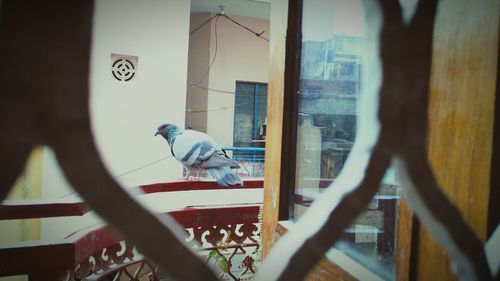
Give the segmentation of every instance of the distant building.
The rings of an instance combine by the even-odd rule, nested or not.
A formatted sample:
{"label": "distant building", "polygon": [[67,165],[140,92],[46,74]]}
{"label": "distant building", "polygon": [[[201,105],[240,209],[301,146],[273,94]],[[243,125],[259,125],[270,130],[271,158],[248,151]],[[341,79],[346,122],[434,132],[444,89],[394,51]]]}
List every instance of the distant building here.
{"label": "distant building", "polygon": [[361,55],[364,38],[341,35],[334,35],[331,39],[324,41],[309,41],[303,42],[302,49],[300,100],[299,110],[301,114],[301,121],[307,119],[313,121],[313,125],[321,130],[321,147],[323,164],[321,177],[335,177],[342,167],[356,134],[357,101],[361,91]]}

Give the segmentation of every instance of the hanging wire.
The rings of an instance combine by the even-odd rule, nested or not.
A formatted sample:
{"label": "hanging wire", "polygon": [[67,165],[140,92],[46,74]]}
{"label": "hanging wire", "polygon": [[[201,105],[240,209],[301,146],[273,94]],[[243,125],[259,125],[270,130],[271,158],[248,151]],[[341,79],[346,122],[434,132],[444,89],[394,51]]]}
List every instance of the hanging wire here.
{"label": "hanging wire", "polygon": [[193,85],[191,86],[196,86],[203,82],[209,73],[214,63],[217,56],[218,50],[218,40],[217,27],[218,23],[219,15],[216,15],[215,23],[214,27],[215,37],[215,48],[214,55],[211,61],[207,70],[201,78],[196,82],[195,82],[188,80],[188,84]]}
{"label": "hanging wire", "polygon": [[215,18],[214,32],[215,34],[215,49],[214,56],[211,61],[207,70],[201,78],[196,82],[188,80],[187,82],[192,86],[198,86],[206,78],[210,71],[217,56],[218,50],[218,38],[217,29],[219,17],[223,16],[235,24],[241,27],[250,32],[256,36],[268,42],[269,42],[269,39],[261,35],[266,31],[264,30],[259,33],[253,30],[237,21],[226,15],[221,6],[221,12],[215,15],[204,22],[191,31],[190,34],[191,35],[197,31],[202,27],[213,20]]}
{"label": "hanging wire", "polygon": [[208,87],[206,87],[198,85],[193,85],[189,84],[193,87],[196,87],[202,89],[211,91],[216,92],[229,94],[233,94],[234,96],[235,92],[234,91],[230,91],[217,89]]}
{"label": "hanging wire", "polygon": [[[190,35],[194,33],[200,29],[203,26],[210,22],[215,18],[214,30],[215,36],[215,47],[214,56],[211,61],[207,70],[201,78],[196,82],[188,80],[187,79],[187,83],[193,87],[197,87],[202,88],[199,85],[207,76],[209,74],[215,60],[217,56],[218,48],[218,38],[217,29],[218,21],[220,14],[217,14],[207,20],[203,23],[190,32]],[[188,112],[188,116],[189,128],[192,128],[192,119],[190,106],[190,102],[188,99],[188,105],[189,107]]]}
{"label": "hanging wire", "polygon": [[213,112],[214,111],[226,110],[235,107],[242,106],[248,104],[253,104],[253,101],[249,102],[246,102],[234,105],[225,106],[212,109],[202,110],[190,110],[190,112],[195,113]]}
{"label": "hanging wire", "polygon": [[188,120],[189,118],[188,123],[189,123],[188,128],[193,128],[192,125],[191,107],[191,103],[189,98],[188,100],[188,106],[187,110],[188,114]]}
{"label": "hanging wire", "polygon": [[217,13],[216,15],[215,15],[198,26],[189,33],[189,35],[191,35],[197,31],[202,27],[211,21],[215,18],[219,16]]}
{"label": "hanging wire", "polygon": [[[209,87],[199,86],[201,85],[196,85],[188,84],[192,87],[194,87],[202,89],[209,91],[211,91],[221,93],[230,94],[234,95],[237,94],[233,91],[223,90]],[[241,89],[246,94],[250,94],[247,89],[243,88],[240,87],[240,91]]]}
{"label": "hanging wire", "polygon": [[190,110],[190,113],[201,113],[217,111],[224,110],[228,110],[226,109],[230,108],[234,106],[225,106],[221,107],[212,109],[202,110]]}
{"label": "hanging wire", "polygon": [[223,16],[239,26],[242,27],[256,36],[263,39],[264,40],[268,42],[270,40],[261,35],[266,31],[264,29],[262,32],[258,33],[249,28],[233,19],[228,16],[224,14]]}
{"label": "hanging wire", "polygon": [[[191,113],[200,113],[218,111],[222,110],[226,110],[230,108],[234,108],[248,104],[252,104],[254,102],[252,101],[248,102],[246,102],[238,104],[211,109],[201,110],[195,110],[187,109],[188,115],[189,115],[189,119],[191,119]],[[222,90],[204,87],[198,86],[197,87],[208,90],[213,91],[229,94],[236,94],[235,92]],[[246,88],[244,87],[240,87],[238,88],[246,94],[250,94]]]}
{"label": "hanging wire", "polygon": [[[191,35],[196,32],[215,18],[214,30],[215,36],[215,50],[214,55],[211,61],[207,70],[203,75],[198,81],[187,80],[187,84],[194,88],[194,87],[205,90],[215,92],[235,95],[235,92],[231,91],[223,90],[207,87],[201,86],[201,82],[204,81],[210,72],[213,65],[217,57],[218,51],[218,32],[217,30],[219,17],[223,16],[235,24],[239,26],[268,42],[270,40],[261,35],[266,31],[264,30],[259,33],[254,31],[246,26],[231,18],[224,13],[223,6],[219,6],[220,12],[215,15],[204,22],[191,31],[190,34]],[[192,110],[191,108],[190,99],[188,99],[188,108],[185,110],[187,111],[189,128],[192,128],[192,113],[200,113],[211,112],[215,111],[226,110],[230,108],[241,106],[249,103],[249,102],[236,105],[228,106],[224,106],[216,108],[203,110]],[[243,91],[248,92],[244,88]]]}
{"label": "hanging wire", "polygon": [[143,169],[158,163],[168,159],[172,158],[172,155],[168,155],[170,156],[167,156],[152,162],[134,169],[123,173],[115,177],[118,178],[119,178],[126,175],[131,173],[136,172]]}
{"label": "hanging wire", "polygon": [[[192,110],[189,103],[191,99],[188,99],[188,108],[186,109],[187,115],[188,113],[189,128],[192,128],[192,117],[191,113],[200,113],[217,111],[222,110],[227,110],[225,109],[241,106],[250,103],[250,102],[234,105],[212,109],[202,110]],[[195,87],[209,91],[217,92],[226,94],[230,94],[234,95],[237,94],[233,91],[230,91],[217,89],[196,85],[192,85],[190,86]],[[240,87],[240,91],[241,90],[246,93],[244,94],[249,94],[248,90],[243,87]]]}
{"label": "hanging wire", "polygon": [[[134,169],[123,173],[114,177],[116,179],[117,179],[128,174],[133,173],[148,167],[163,161],[173,157],[170,155],[154,161],[147,164]],[[57,198],[62,198],[75,194],[77,194],[78,193],[74,191],[70,193],[59,197]]]}

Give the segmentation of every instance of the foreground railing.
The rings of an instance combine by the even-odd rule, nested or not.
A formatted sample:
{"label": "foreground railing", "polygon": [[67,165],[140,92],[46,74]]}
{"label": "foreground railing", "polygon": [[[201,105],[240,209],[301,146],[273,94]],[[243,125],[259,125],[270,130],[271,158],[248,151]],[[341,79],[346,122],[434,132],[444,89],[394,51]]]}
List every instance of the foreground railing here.
{"label": "foreground railing", "polygon": [[[212,265],[214,270],[219,273],[222,280],[247,280],[252,278],[256,270],[256,262],[260,261],[259,243],[260,241],[259,206],[244,206],[221,208],[188,209],[176,212],[170,213],[186,230],[186,242],[192,244],[194,248],[206,262]],[[134,245],[125,241],[118,242],[98,250],[76,265],[75,270],[68,270],[64,275],[83,280],[106,280],[116,278],[120,276],[130,278],[138,278],[142,275],[148,274],[150,280],[160,280],[160,272],[156,265],[144,258]],[[103,237],[112,234],[111,230],[104,230],[100,229],[99,236]],[[86,235],[95,235],[95,231]]]}
{"label": "foreground railing", "polygon": [[[98,225],[74,232],[61,241],[53,242],[45,242],[41,241],[0,244],[0,276],[28,275],[30,280],[167,280],[155,264],[145,258],[133,244],[123,240],[107,225]],[[256,266],[260,261],[260,218],[261,202],[231,205],[228,201],[228,205],[206,206],[194,206],[167,212],[186,229],[186,242],[191,244],[194,250],[225,280],[251,280],[256,270]],[[25,218],[41,217],[36,214],[42,214],[47,217],[64,216],[80,216],[88,211],[84,202],[73,200],[69,202],[40,200],[21,203],[6,202],[0,206],[0,219]],[[263,184],[262,180],[250,180],[240,187],[222,189],[213,182],[180,182],[156,184],[138,187],[147,194],[155,193],[193,191],[210,191],[220,195],[229,192],[237,192],[235,196],[248,197],[247,194],[262,188]]]}

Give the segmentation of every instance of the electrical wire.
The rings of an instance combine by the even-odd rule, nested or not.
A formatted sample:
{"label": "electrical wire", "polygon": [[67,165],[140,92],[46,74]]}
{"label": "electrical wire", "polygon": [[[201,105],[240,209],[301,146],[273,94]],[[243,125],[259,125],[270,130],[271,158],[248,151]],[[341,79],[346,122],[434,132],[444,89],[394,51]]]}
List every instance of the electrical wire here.
{"label": "electrical wire", "polygon": [[197,31],[202,27],[211,21],[215,18],[219,16],[217,13],[216,15],[215,15],[201,24],[191,31],[190,31],[189,35],[191,35]]}
{"label": "electrical wire", "polygon": [[[218,13],[217,15],[213,17],[204,23],[203,25],[210,21],[215,17],[214,31],[215,37],[215,47],[214,56],[211,61],[207,70],[203,76],[198,80],[200,81],[195,82],[188,80],[187,79],[187,83],[193,87],[196,87],[201,88],[203,87],[198,85],[208,76],[217,56],[218,50],[218,35],[217,30],[218,20],[220,15]],[[192,121],[191,110],[189,110],[188,113],[189,123],[189,127],[192,127]],[[196,28],[193,32],[199,29],[200,28]]]}
{"label": "electrical wire", "polygon": [[195,85],[189,84],[190,86],[195,87],[202,89],[211,91],[216,92],[229,94],[233,94],[234,96],[235,92],[231,91],[223,90],[207,87],[202,86],[198,85]]}
{"label": "electrical wire", "polygon": [[226,110],[230,108],[241,106],[248,104],[252,104],[255,102],[253,101],[249,101],[251,102],[246,102],[234,105],[225,106],[212,109],[202,110],[188,110],[189,112],[194,113],[201,113],[217,111],[222,110]]}
{"label": "electrical wire", "polygon": [[224,14],[223,16],[239,26],[242,27],[256,36],[263,39],[264,40],[268,42],[270,40],[261,35],[265,32],[265,30],[259,33],[256,32],[242,24],[233,19],[228,16]]}
{"label": "electrical wire", "polygon": [[217,29],[219,17],[222,16],[226,18],[235,24],[241,27],[250,32],[256,36],[268,42],[269,42],[269,39],[261,35],[266,31],[264,30],[259,33],[253,30],[237,21],[226,15],[221,13],[215,15],[198,26],[190,32],[190,36],[197,31],[202,27],[213,20],[215,18],[214,32],[215,34],[215,47],[214,56],[211,61],[207,70],[200,79],[196,82],[188,80],[188,84],[192,86],[197,86],[208,76],[217,56],[218,50],[218,36]]}
{"label": "electrical wire", "polygon": [[[226,106],[212,109],[202,110],[192,110],[189,108],[185,111],[187,111],[190,122],[189,126],[191,127],[191,122],[192,116],[191,118],[191,113],[200,113],[211,112],[215,111],[226,110],[230,108],[233,108],[244,105],[254,103],[254,101],[248,101],[250,102],[246,102],[234,105]],[[220,92],[230,94],[236,94],[235,92],[222,90],[198,86],[197,87],[208,90]],[[240,87],[240,91],[241,89],[246,95],[250,94],[246,88],[244,87]]]}
{"label": "electrical wire", "polygon": [[191,108],[191,101],[192,100],[188,99],[188,106],[186,110],[188,113],[188,124],[189,128],[192,128],[192,123]]}
{"label": "electrical wire", "polygon": [[196,82],[190,81],[188,79],[188,83],[193,86],[196,86],[200,84],[207,76],[209,74],[212,67],[214,63],[217,56],[218,50],[218,40],[217,27],[218,23],[219,15],[216,15],[215,23],[214,27],[215,37],[215,47],[214,56],[211,61],[207,70],[201,78]]}
{"label": "electrical wire", "polygon": [[224,110],[228,110],[226,109],[230,108],[234,106],[223,106],[225,107],[213,108],[215,109],[199,110],[189,110],[190,113],[201,113],[217,111]]}
{"label": "electrical wire", "polygon": [[[189,109],[187,110],[189,117],[190,121],[191,119],[191,113],[200,113],[211,112],[215,111],[226,110],[230,108],[234,108],[245,105],[254,103],[254,101],[248,101],[250,102],[246,102],[238,104],[211,109],[203,110],[193,110]],[[198,86],[197,87],[204,89],[225,93],[232,94],[236,94],[235,92],[222,90]],[[248,95],[251,93],[244,87],[240,87],[240,90],[244,92],[244,93]]]}
{"label": "electrical wire", "polygon": [[[250,32],[256,36],[268,42],[270,40],[261,35],[265,32],[265,30],[259,33],[256,32],[244,25],[226,15],[221,11],[198,26],[189,33],[190,36],[197,31],[202,27],[213,20],[215,18],[214,30],[215,38],[215,48],[214,55],[211,61],[207,70],[199,80],[195,82],[196,81],[187,80],[188,85],[209,91],[235,95],[235,92],[217,89],[212,88],[208,87],[200,86],[201,82],[205,80],[211,69],[217,57],[218,51],[218,34],[217,30],[219,17],[222,16],[226,18],[235,24],[241,27]],[[191,113],[200,113],[217,111],[222,110],[226,110],[233,107],[240,106],[246,104],[246,103],[243,104],[230,106],[228,107],[221,107],[213,109],[201,110],[191,110],[189,103],[187,108],[189,127],[193,126],[192,125],[192,118]],[[247,90],[243,89],[245,92]]]}
{"label": "electrical wire", "polygon": [[[151,162],[147,164],[134,169],[126,172],[114,177],[116,179],[131,173],[136,172],[143,169],[158,163],[168,159],[172,157],[173,156],[169,155],[158,160]],[[75,194],[77,194],[77,192],[72,192],[70,193],[57,198],[62,198]]]}
{"label": "electrical wire", "polygon": [[115,177],[118,178],[119,178],[126,175],[143,169],[158,163],[173,157],[170,155],[165,157],[164,157],[158,160],[154,161],[150,163],[134,169],[123,173]]}
{"label": "electrical wire", "polygon": [[[205,87],[197,85],[193,85],[189,84],[193,87],[195,87],[209,91],[218,92],[220,93],[231,94],[235,95],[236,93],[233,91],[222,90],[208,87]],[[247,89],[245,89],[244,87],[239,89],[246,93],[244,94],[250,94]]]}

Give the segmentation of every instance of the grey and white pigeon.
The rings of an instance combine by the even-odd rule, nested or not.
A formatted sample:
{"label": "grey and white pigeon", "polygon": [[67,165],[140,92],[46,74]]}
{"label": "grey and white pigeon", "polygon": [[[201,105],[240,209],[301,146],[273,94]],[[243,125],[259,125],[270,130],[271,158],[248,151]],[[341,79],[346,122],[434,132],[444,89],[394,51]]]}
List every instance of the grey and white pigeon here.
{"label": "grey and white pigeon", "polygon": [[188,174],[192,171],[199,171],[201,168],[207,170],[217,181],[220,186],[225,187],[243,184],[242,179],[231,169],[240,167],[236,161],[228,157],[226,153],[221,146],[216,143],[211,137],[204,133],[193,130],[184,130],[177,126],[172,124],[166,124],[159,126],[155,135],[161,135],[166,139],[170,147],[172,155],[186,167]]}

